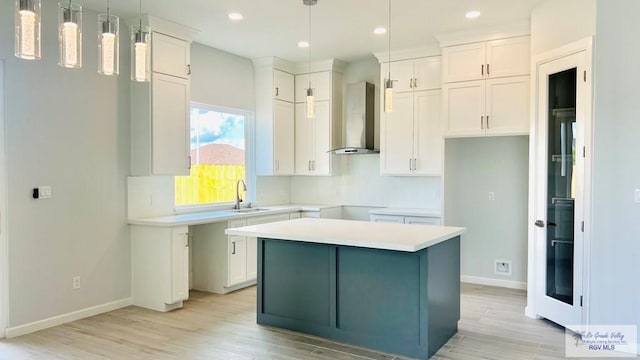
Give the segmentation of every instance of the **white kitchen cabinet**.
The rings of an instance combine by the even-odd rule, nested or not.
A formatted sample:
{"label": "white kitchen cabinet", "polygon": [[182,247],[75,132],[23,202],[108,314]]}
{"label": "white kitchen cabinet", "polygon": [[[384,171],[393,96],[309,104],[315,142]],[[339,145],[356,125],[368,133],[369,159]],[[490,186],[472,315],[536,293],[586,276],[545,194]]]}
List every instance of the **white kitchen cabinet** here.
{"label": "white kitchen cabinet", "polygon": [[274,88],[273,91],[273,98],[276,100],[280,100],[290,102],[294,102],[294,75],[274,68],[273,73]]}
{"label": "white kitchen cabinet", "polygon": [[529,36],[518,37],[446,47],[442,49],[443,58],[442,73],[442,81],[445,83],[526,75],[530,74],[530,41]]}
{"label": "white kitchen cabinet", "polygon": [[309,87],[309,77],[311,77],[311,86],[313,89],[315,101],[329,101],[331,96],[332,81],[331,76],[332,75],[330,71],[324,71],[308,74],[299,74],[295,75],[295,103],[302,103],[306,101],[307,94],[307,90]]}
{"label": "white kitchen cabinet", "polygon": [[336,206],[334,207],[325,207],[320,209],[316,211],[308,210],[304,210],[300,213],[302,218],[319,218],[338,219],[342,219],[342,206]]}
{"label": "white kitchen cabinet", "polygon": [[[435,56],[391,62],[391,77],[394,81],[393,85],[394,93],[428,90],[438,89],[441,88],[441,56]],[[389,74],[389,63],[383,63],[381,66],[381,83],[383,87]]]}
{"label": "white kitchen cabinet", "polygon": [[256,125],[256,174],[261,176],[268,175],[292,175],[294,170],[294,78],[291,73],[277,69],[273,63],[256,62],[255,67]]}
{"label": "white kitchen cabinet", "polygon": [[441,225],[441,219],[438,217],[416,216],[387,215],[372,214],[370,217],[371,222],[389,223],[408,224],[435,225]]}
{"label": "white kitchen cabinet", "polygon": [[451,83],[443,84],[443,115],[445,127],[444,133],[446,137],[480,136],[487,135],[514,135],[527,134],[529,130],[529,76],[517,76],[485,80],[481,80]]}
{"label": "white kitchen cabinet", "polygon": [[306,90],[308,86],[309,74],[296,75],[295,135],[295,174],[311,176],[331,176],[338,170],[333,161],[333,155],[327,152],[340,146],[342,139],[342,106],[342,75],[334,71],[324,71],[311,74],[315,103],[315,113],[313,118],[309,119],[306,115]]}
{"label": "white kitchen cabinet", "polygon": [[331,163],[332,161],[331,154],[326,152],[332,148],[332,132],[333,128],[331,120],[329,101],[317,101],[315,105],[315,116],[311,119],[307,118],[306,113],[306,104],[302,103],[296,104],[295,111],[295,117],[296,121],[295,130],[295,171],[296,175],[331,175],[332,170]]}
{"label": "white kitchen cabinet", "polygon": [[443,150],[441,111],[441,92],[437,90],[409,92],[394,94],[393,112],[383,113],[381,124],[381,139],[380,172],[384,175],[437,175],[441,174]]}
{"label": "white kitchen cabinet", "polygon": [[206,224],[193,226],[193,288],[199,290],[222,294],[255,284],[257,273],[257,241],[256,237],[228,236],[224,234],[225,228],[234,228],[272,222],[290,220],[290,213],[256,216],[225,222]]}
{"label": "white kitchen cabinet", "polygon": [[239,236],[229,236],[227,248],[228,250],[228,273],[226,286],[229,287],[238,284],[247,280],[247,258],[248,254],[247,249],[247,238]]}
{"label": "white kitchen cabinet", "polygon": [[152,36],[151,59],[152,72],[188,79],[191,73],[190,56],[190,45],[187,41],[157,32],[152,32]]}
{"label": "white kitchen cabinet", "polygon": [[164,175],[190,175],[190,148],[189,143],[190,121],[189,117],[190,101],[190,83],[189,79],[190,67],[190,42],[158,32],[152,32],[153,43],[151,61],[152,66],[151,81],[146,83],[131,82],[131,171],[133,176]]}
{"label": "white kitchen cabinet", "polygon": [[295,139],[294,110],[294,103],[285,101],[274,100],[273,105],[273,129],[273,168],[271,173],[274,175],[290,175],[294,173],[294,143]]}
{"label": "white kitchen cabinet", "polygon": [[189,243],[187,226],[165,227],[158,227],[131,225],[132,264],[132,274],[133,304],[139,306],[163,312],[182,307],[183,301],[189,298]]}

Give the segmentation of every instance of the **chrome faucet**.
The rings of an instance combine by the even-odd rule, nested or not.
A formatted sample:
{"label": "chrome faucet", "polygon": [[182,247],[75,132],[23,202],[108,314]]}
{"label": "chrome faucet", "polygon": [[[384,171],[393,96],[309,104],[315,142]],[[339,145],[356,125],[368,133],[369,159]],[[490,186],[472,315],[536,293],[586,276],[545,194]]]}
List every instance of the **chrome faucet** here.
{"label": "chrome faucet", "polygon": [[235,204],[234,209],[240,209],[240,202],[242,202],[242,199],[240,198],[239,191],[239,186],[241,182],[242,184],[242,189],[245,193],[247,190],[247,188],[245,183],[243,179],[239,179],[236,184],[236,200]]}

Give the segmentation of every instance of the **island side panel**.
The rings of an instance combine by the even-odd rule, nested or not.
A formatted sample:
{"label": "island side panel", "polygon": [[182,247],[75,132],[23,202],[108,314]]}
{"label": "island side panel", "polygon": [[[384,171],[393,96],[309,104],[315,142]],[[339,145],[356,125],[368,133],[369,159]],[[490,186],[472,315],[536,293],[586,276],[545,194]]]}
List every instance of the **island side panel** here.
{"label": "island side panel", "polygon": [[457,331],[457,327],[460,316],[460,236],[451,239],[428,248],[428,271],[427,280],[428,286],[427,290],[428,306],[428,356],[430,357],[438,351]]}
{"label": "island side panel", "polygon": [[424,358],[427,351],[427,306],[426,289],[427,249],[416,253],[340,246],[337,253],[337,319],[334,339],[345,342],[389,352]]}
{"label": "island side panel", "polygon": [[335,261],[335,247],[319,244],[260,238],[258,242],[259,271],[258,278],[258,323],[323,336],[328,336],[328,330],[333,326],[331,300],[335,293],[333,289],[335,282],[330,279],[334,275]]}

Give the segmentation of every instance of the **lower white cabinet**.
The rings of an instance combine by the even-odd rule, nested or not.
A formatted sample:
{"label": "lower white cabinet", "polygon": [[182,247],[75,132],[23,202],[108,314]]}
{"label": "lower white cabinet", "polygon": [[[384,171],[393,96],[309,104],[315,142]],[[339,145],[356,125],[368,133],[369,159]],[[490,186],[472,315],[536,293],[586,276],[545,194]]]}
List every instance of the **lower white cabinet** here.
{"label": "lower white cabinet", "polygon": [[133,301],[134,305],[165,312],[182,307],[183,301],[189,298],[189,243],[187,226],[161,227],[131,225]]}
{"label": "lower white cabinet", "polygon": [[252,217],[224,222],[193,226],[193,288],[199,290],[222,294],[255,284],[257,276],[257,241],[256,237],[228,236],[224,234],[225,229],[286,220],[290,220],[290,213]]}
{"label": "lower white cabinet", "polygon": [[379,215],[373,214],[369,216],[371,222],[387,223],[412,224],[439,225],[441,225],[441,219],[438,217],[416,216],[387,215]]}

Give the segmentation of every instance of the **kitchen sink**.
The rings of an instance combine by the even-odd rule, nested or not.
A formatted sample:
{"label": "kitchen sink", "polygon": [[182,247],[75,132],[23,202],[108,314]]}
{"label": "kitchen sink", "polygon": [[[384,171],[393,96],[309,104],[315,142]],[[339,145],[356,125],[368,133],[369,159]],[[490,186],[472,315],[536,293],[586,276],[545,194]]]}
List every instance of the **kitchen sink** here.
{"label": "kitchen sink", "polygon": [[250,213],[257,212],[268,211],[271,209],[265,208],[246,208],[242,209],[230,210],[230,211],[238,213]]}

